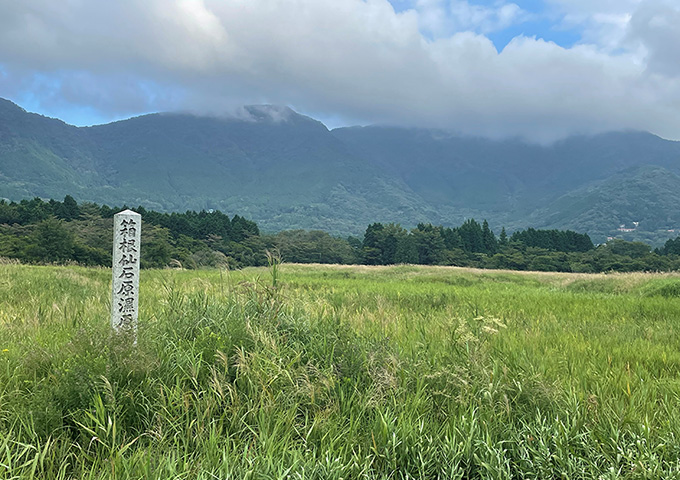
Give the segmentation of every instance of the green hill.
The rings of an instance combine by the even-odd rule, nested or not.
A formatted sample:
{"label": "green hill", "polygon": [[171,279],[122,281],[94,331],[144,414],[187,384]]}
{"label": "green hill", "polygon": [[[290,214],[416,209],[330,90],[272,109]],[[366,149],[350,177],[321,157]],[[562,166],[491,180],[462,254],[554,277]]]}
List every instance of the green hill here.
{"label": "green hill", "polygon": [[578,228],[592,232],[598,232],[599,236],[617,237],[629,240],[643,241],[652,244],[659,244],[680,232],[680,176],[664,168],[655,166],[643,166],[632,168],[614,175],[603,181],[582,187],[559,198],[544,208],[539,209],[532,213],[530,220],[539,228]]}
{"label": "green hill", "polygon": [[535,227],[566,228],[590,233],[594,238],[610,236],[621,223],[640,222],[637,233],[680,227],[670,212],[680,211],[674,175],[680,175],[680,145],[646,133],[628,132],[570,138],[549,146],[533,145],[517,140],[493,141],[488,139],[458,136],[439,131],[382,127],[357,127],[328,130],[322,123],[281,106],[245,106],[236,117],[203,117],[186,114],[152,114],[100,126],[80,128],[26,111],[8,101],[0,99],[0,197],[16,200],[33,196],[61,198],[68,193],[79,200],[111,204],[143,205],[157,210],[216,209],[254,219],[265,230],[322,229],[338,235],[361,234],[371,222],[397,222],[409,227],[424,222],[454,226],[469,218],[487,219],[494,230]]}
{"label": "green hill", "polygon": [[[494,225],[507,225],[513,229],[529,227],[567,228],[605,236],[627,219],[634,217],[648,228],[669,224],[667,210],[680,207],[680,200],[669,185],[670,178],[665,175],[630,176],[638,168],[655,166],[670,173],[680,174],[680,143],[667,141],[650,134],[638,132],[612,133],[589,137],[573,137],[549,146],[532,145],[517,141],[492,141],[484,139],[459,137],[439,132],[378,127],[335,129],[334,134],[348,144],[353,152],[383,169],[392,171],[419,195],[457,221],[464,217],[487,218]],[[634,200],[619,205],[617,210],[593,197],[583,198],[583,193],[607,180],[608,198],[621,198],[612,192],[621,187],[626,197],[635,196]],[[596,214],[598,221],[585,221],[591,217],[582,215],[584,209]],[[621,176],[627,179],[627,186],[618,185]],[[644,182],[637,189],[636,180]],[[570,198],[580,206],[571,205]]]}

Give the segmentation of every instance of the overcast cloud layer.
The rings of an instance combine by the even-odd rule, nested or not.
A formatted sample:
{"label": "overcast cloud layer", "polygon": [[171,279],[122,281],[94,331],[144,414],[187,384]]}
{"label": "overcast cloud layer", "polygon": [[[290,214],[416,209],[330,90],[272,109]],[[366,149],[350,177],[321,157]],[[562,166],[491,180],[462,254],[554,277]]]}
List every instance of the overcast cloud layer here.
{"label": "overcast cloud layer", "polygon": [[[109,120],[151,111],[186,110],[217,115],[234,110],[238,105],[258,103],[283,104],[334,124],[375,123],[447,128],[458,132],[495,137],[518,136],[544,142],[571,134],[626,129],[647,130],[669,139],[680,139],[680,3],[672,0],[548,0],[536,1],[388,0],[129,0],[0,0],[0,97],[10,98],[28,108],[78,124]],[[578,32],[579,40],[569,45],[543,39],[564,32]],[[529,30],[498,46],[491,39],[526,25]],[[550,21],[549,30],[530,29]],[[521,6],[539,3],[540,9]]]}

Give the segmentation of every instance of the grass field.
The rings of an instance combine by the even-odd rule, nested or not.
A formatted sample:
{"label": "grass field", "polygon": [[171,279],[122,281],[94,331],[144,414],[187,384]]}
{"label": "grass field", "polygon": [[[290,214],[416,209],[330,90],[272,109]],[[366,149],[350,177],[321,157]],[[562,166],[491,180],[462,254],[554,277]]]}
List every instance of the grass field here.
{"label": "grass field", "polygon": [[158,270],[142,271],[138,344],[134,346],[109,332],[110,270],[102,269],[0,265],[0,478],[79,479],[224,479],[499,478],[555,479],[680,478],[680,276],[652,274],[581,275],[479,271],[445,267],[338,267],[283,265],[275,269],[247,269],[239,272]]}

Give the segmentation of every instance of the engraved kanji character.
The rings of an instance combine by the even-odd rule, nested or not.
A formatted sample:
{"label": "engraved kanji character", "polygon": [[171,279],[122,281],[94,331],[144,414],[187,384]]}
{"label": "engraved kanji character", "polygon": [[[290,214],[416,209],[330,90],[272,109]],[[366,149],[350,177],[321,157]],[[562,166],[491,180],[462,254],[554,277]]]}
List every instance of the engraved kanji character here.
{"label": "engraved kanji character", "polygon": [[118,302],[118,309],[119,313],[131,313],[135,311],[134,308],[134,299],[133,297],[130,297],[122,299]]}
{"label": "engraved kanji character", "polygon": [[121,278],[130,279],[134,277],[134,267],[128,266],[124,266],[121,273],[118,278]]}
{"label": "engraved kanji character", "polygon": [[121,283],[119,291],[116,293],[121,294],[127,296],[133,294],[134,286],[132,281],[123,281]]}
{"label": "engraved kanji character", "polygon": [[136,223],[132,219],[128,220],[123,219],[121,223],[120,235],[124,235],[135,236],[136,232],[136,226],[135,228]]}
{"label": "engraved kanji character", "polygon": [[128,327],[132,324],[133,320],[133,316],[130,314],[125,314],[120,317],[120,318],[118,322],[118,327]]}
{"label": "engraved kanji character", "polygon": [[122,252],[130,253],[135,252],[137,252],[136,247],[135,249],[136,244],[136,240],[134,239],[127,239],[123,238],[120,243],[118,247]]}
{"label": "engraved kanji character", "polygon": [[125,265],[136,264],[137,262],[137,257],[136,259],[134,255],[125,255],[124,253],[118,263],[121,265]]}

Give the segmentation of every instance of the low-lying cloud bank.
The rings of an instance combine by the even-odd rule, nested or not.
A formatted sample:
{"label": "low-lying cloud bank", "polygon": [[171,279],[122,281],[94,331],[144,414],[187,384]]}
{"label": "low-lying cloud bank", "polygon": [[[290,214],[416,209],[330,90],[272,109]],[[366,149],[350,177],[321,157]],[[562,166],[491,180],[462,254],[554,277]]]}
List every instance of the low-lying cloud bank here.
{"label": "low-lying cloud bank", "polygon": [[216,114],[250,103],[284,104],[322,119],[333,116],[337,123],[376,123],[443,128],[469,134],[497,137],[520,136],[537,141],[548,141],[571,134],[623,129],[649,130],[668,139],[680,138],[680,4],[664,0],[633,0],[611,1],[546,0],[554,12],[561,12],[561,22],[583,25],[583,41],[568,48],[535,37],[519,35],[498,52],[487,32],[525,21],[529,14],[510,2],[497,2],[487,8],[474,7],[462,1],[420,0],[396,9],[386,0],[159,0],[81,1],[22,0],[2,2],[0,20],[0,93],[14,99],[29,98],[46,112],[89,110],[104,119],[148,111],[187,110]]}

